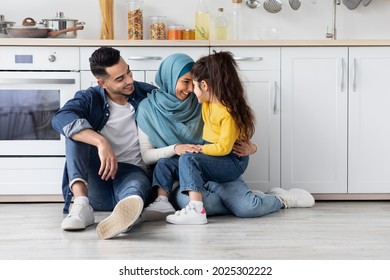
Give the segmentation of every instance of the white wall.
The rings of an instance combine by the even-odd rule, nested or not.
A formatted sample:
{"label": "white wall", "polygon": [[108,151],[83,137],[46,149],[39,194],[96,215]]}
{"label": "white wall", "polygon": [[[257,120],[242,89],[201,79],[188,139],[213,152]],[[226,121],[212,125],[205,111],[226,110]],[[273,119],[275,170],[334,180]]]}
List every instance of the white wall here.
{"label": "white wall", "polygon": [[[257,32],[257,27],[276,27],[279,34],[279,39],[324,39],[327,29],[332,23],[332,6],[333,0],[301,0],[302,4],[299,10],[295,11],[290,8],[287,0],[280,0],[284,3],[282,11],[276,14],[272,14],[265,11],[262,6],[256,9],[249,9],[243,0],[243,23],[244,28],[243,39],[259,39]],[[58,11],[64,12],[67,17],[85,22],[85,29],[78,32],[78,39],[98,39],[100,26],[99,5],[99,0],[14,0],[8,1],[2,0],[0,14],[4,14],[7,20],[21,24],[24,17],[32,17],[38,21],[42,19],[54,17]],[[350,10],[342,4],[337,7],[337,17],[338,39],[390,39],[390,0],[372,0],[371,4],[365,8],[361,3],[355,10]],[[148,16],[157,15],[167,15],[167,24],[183,24],[189,28],[194,28],[194,13],[196,8],[197,0],[144,0],[144,20],[146,24]],[[127,25],[127,7],[126,0],[115,0],[115,39],[127,39],[126,31]],[[207,0],[210,11],[214,13],[218,7],[224,7],[228,15],[231,7],[231,0]],[[148,34],[145,27],[145,34]]]}

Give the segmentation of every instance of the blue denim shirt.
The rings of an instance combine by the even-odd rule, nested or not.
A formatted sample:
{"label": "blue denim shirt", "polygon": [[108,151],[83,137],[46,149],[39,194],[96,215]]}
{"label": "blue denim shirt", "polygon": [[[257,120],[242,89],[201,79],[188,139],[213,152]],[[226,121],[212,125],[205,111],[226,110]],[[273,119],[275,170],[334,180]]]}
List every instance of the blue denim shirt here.
{"label": "blue denim shirt", "polygon": [[[87,89],[76,92],[74,98],[68,101],[54,116],[52,120],[52,125],[55,130],[68,138],[80,131],[88,128],[98,132],[102,129],[109,119],[110,113],[108,104],[104,89],[99,86],[95,86]],[[131,95],[128,102],[137,110],[139,104],[147,95],[147,94],[157,87],[146,83],[134,81],[135,90]],[[68,213],[72,195],[70,191],[66,165],[65,166],[62,183],[62,191],[65,201],[64,214]]]}

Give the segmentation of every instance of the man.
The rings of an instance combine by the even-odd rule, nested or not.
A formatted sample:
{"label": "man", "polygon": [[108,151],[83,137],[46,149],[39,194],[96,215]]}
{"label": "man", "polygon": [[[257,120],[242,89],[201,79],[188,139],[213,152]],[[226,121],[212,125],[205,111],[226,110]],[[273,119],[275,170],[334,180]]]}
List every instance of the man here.
{"label": "man", "polygon": [[66,137],[66,163],[63,180],[63,193],[65,201],[64,213],[68,213],[72,196],[74,196],[74,202],[70,212],[62,222],[62,230],[80,230],[94,224],[94,210],[107,211],[112,211],[111,215],[97,225],[97,233],[100,239],[108,239],[128,230],[138,218],[142,211],[144,204],[148,202],[151,192],[151,183],[147,167],[143,161],[141,156],[135,117],[135,112],[141,100],[156,87],[149,84],[134,81],[129,66],[121,56],[118,50],[108,47],[103,47],[96,50],[90,58],[90,66],[92,74],[96,77],[98,86],[88,88],[77,92],[74,98],[70,100],[57,112],[52,121],[53,128]]}

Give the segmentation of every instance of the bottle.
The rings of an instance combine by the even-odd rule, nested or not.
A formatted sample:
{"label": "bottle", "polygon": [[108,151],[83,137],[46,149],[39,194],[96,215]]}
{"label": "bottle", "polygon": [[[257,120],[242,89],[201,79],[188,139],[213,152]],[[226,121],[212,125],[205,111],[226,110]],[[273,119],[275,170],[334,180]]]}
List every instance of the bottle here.
{"label": "bottle", "polygon": [[141,0],[128,0],[128,39],[131,40],[142,40],[143,38],[143,14],[142,7],[143,1]]}
{"label": "bottle", "polygon": [[223,8],[218,8],[218,12],[215,19],[215,39],[218,40],[227,40],[228,30],[228,21],[224,14],[224,12]]}
{"label": "bottle", "polygon": [[242,17],[241,13],[242,7],[242,0],[232,0],[232,15],[231,34],[231,39],[233,40],[237,40],[241,39],[241,31],[242,33],[241,27]]}
{"label": "bottle", "polygon": [[195,16],[195,39],[198,40],[209,40],[209,33],[210,17],[207,5],[206,4],[205,0],[199,0]]}

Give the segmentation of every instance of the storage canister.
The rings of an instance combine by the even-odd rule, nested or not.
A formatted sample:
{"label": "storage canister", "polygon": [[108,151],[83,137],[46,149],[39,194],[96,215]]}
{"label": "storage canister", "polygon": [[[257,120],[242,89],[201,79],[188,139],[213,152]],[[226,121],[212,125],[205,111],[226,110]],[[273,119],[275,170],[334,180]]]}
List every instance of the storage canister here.
{"label": "storage canister", "polygon": [[187,29],[189,28],[182,30],[182,40],[195,40],[195,29]]}
{"label": "storage canister", "polygon": [[182,34],[184,27],[183,25],[169,25],[168,28],[168,40],[182,40]]}
{"label": "storage canister", "polygon": [[142,40],[143,38],[143,12],[142,7],[143,1],[141,0],[129,0],[128,3],[128,39],[131,40]]}
{"label": "storage canister", "polygon": [[166,31],[167,33],[166,24],[166,17],[164,16],[153,16],[149,18],[150,24],[150,39],[153,40],[166,40]]}

